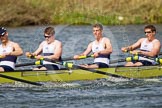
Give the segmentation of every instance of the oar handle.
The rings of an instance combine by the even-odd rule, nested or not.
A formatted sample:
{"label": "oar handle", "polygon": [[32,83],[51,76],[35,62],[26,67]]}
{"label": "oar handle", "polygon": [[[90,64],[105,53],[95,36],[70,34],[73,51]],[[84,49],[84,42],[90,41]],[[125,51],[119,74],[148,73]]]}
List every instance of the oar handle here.
{"label": "oar handle", "polygon": [[83,59],[91,57],[94,57],[94,55],[88,55],[86,56],[79,56],[79,59]]}
{"label": "oar handle", "polygon": [[133,51],[129,50],[125,50],[124,53],[128,53],[134,55],[138,55],[138,52],[134,54]]}
{"label": "oar handle", "polygon": [[[79,60],[82,59],[93,57],[95,56],[93,55],[89,55],[85,56],[79,56],[78,58]],[[62,61],[75,60],[77,60],[72,57],[67,57],[69,58],[64,58],[60,61]]]}
{"label": "oar handle", "polygon": [[32,59],[36,59],[36,56],[32,55],[28,55],[27,57]]}
{"label": "oar handle", "polygon": [[25,56],[26,54],[26,57],[33,59],[36,59],[36,56],[29,52],[26,52]]}

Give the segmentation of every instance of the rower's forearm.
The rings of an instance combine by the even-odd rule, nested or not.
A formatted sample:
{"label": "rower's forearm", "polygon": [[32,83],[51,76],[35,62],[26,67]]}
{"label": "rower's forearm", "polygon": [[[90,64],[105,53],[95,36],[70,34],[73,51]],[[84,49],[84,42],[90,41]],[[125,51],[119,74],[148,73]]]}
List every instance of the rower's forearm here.
{"label": "rower's forearm", "polygon": [[46,58],[54,60],[59,60],[60,56],[51,55],[49,56],[45,56],[42,58]]}
{"label": "rower's forearm", "polygon": [[140,54],[151,57],[156,57],[154,56],[158,55],[152,52],[142,51],[140,51]]}
{"label": "rower's forearm", "polygon": [[102,50],[104,51],[100,51],[99,54],[111,54],[112,52],[112,50]]}
{"label": "rower's forearm", "polygon": [[19,56],[23,55],[23,51],[12,51],[14,52],[10,52],[9,55],[15,56]]}
{"label": "rower's forearm", "polygon": [[132,45],[126,47],[126,51],[132,51],[134,49]]}

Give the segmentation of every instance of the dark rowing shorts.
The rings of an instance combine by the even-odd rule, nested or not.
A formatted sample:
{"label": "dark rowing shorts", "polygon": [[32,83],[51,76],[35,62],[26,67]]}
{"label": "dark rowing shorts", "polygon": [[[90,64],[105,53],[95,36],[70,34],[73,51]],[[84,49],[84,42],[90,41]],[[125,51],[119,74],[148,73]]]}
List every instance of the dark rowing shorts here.
{"label": "dark rowing shorts", "polygon": [[59,67],[56,65],[49,64],[45,64],[41,66],[38,66],[38,68],[40,68],[44,67],[48,70],[59,70]]}
{"label": "dark rowing shorts", "polygon": [[144,66],[148,66],[153,65],[151,62],[143,60],[138,61],[141,62]]}
{"label": "dark rowing shorts", "polygon": [[[154,65],[150,62],[145,60],[140,60],[137,62],[141,62],[143,65],[144,66],[149,66]],[[133,61],[131,62],[136,63],[137,61]]]}
{"label": "dark rowing shorts", "polygon": [[97,62],[93,64],[97,64],[99,68],[108,68],[110,66],[104,63],[98,62]]}
{"label": "dark rowing shorts", "polygon": [[1,67],[3,68],[5,72],[8,71],[6,72],[10,71],[14,71],[14,69],[9,66],[3,65],[0,66]]}

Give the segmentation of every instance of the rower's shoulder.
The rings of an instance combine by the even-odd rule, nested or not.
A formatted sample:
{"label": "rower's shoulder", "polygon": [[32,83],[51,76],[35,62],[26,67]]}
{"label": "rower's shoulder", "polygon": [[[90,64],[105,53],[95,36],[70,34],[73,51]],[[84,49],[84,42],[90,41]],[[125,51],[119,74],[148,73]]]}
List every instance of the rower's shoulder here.
{"label": "rower's shoulder", "polygon": [[156,39],[152,42],[156,44],[161,44],[160,40]]}
{"label": "rower's shoulder", "polygon": [[58,40],[55,40],[56,43],[62,44],[62,42]]}
{"label": "rower's shoulder", "polygon": [[56,46],[62,46],[62,42],[58,40],[55,40],[52,44]]}
{"label": "rower's shoulder", "polygon": [[110,39],[106,37],[103,37],[103,40],[106,41],[110,41]]}
{"label": "rower's shoulder", "polygon": [[40,44],[40,45],[44,45],[48,43],[46,41],[42,41]]}
{"label": "rower's shoulder", "polygon": [[19,45],[19,43],[12,41],[10,41],[10,45],[15,46],[15,45]]}
{"label": "rower's shoulder", "polygon": [[139,42],[143,42],[148,38],[141,38],[137,41]]}

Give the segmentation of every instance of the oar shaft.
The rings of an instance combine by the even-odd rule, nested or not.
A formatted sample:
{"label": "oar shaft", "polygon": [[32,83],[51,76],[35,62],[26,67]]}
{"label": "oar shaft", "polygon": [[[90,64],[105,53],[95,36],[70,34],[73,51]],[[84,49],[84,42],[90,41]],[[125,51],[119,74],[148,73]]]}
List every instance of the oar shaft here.
{"label": "oar shaft", "polygon": [[26,66],[35,65],[35,62],[30,62],[32,63],[26,63],[20,64],[16,64],[15,67],[19,67]]}
{"label": "oar shaft", "polygon": [[[88,55],[86,56],[79,56],[79,59],[86,59],[87,58],[94,57],[94,55]],[[62,61],[75,60],[73,57],[69,57],[65,58],[61,58],[63,59],[60,61]]]}
{"label": "oar shaft", "polygon": [[77,68],[91,72],[100,74],[107,75],[113,77],[119,78],[130,79],[128,80],[133,79],[128,77],[127,77],[115,74],[114,74],[107,72],[102,71],[93,69],[90,69],[76,65],[73,65],[73,67]]}
{"label": "oar shaft", "polygon": [[43,84],[38,83],[26,80],[17,78],[15,77],[7,76],[9,75],[0,74],[0,77],[12,80],[17,81],[19,81],[25,83],[34,85],[38,86],[42,86]]}
{"label": "oar shaft", "polygon": [[16,64],[15,67],[27,66],[34,65],[42,65],[42,61],[41,60],[37,60],[39,61],[36,61],[28,63]]}
{"label": "oar shaft", "polygon": [[110,64],[121,62],[125,62],[127,60],[123,59],[118,59],[120,60],[112,60],[111,59]]}

